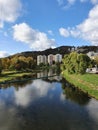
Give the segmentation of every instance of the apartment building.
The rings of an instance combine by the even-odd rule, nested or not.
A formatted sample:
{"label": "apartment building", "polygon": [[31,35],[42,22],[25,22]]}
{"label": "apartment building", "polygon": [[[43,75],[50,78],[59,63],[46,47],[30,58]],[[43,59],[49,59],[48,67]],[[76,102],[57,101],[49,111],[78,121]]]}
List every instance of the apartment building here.
{"label": "apartment building", "polygon": [[56,54],[55,57],[55,62],[57,63],[61,63],[62,59],[62,55],[60,54]]}
{"label": "apartment building", "polygon": [[52,55],[54,54],[49,54],[48,56],[42,55],[37,56],[37,65],[40,65],[41,63],[45,64],[49,63],[49,65],[52,65],[54,61],[56,63],[61,63],[62,59],[62,55],[60,54]]}
{"label": "apartment building", "polygon": [[38,56],[37,57],[37,65],[40,65],[41,63],[46,64],[47,63],[47,59],[45,55],[40,55]]}
{"label": "apartment building", "polygon": [[52,65],[54,60],[54,56],[55,55],[52,54],[48,55],[48,61],[49,65]]}

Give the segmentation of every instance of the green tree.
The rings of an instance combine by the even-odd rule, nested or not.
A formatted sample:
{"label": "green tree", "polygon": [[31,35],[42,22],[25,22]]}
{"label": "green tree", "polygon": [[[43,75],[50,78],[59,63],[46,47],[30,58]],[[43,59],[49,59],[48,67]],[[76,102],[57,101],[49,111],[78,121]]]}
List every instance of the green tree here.
{"label": "green tree", "polygon": [[96,56],[95,59],[94,59],[98,67],[98,56]]}
{"label": "green tree", "polygon": [[75,52],[70,53],[69,55],[65,55],[63,59],[63,63],[61,69],[65,70],[66,69],[69,73],[74,74],[72,73],[77,73],[78,75],[78,73],[82,74],[85,73],[87,67],[88,69],[89,65],[90,67],[92,63],[90,59],[87,55],[83,54],[79,54]]}
{"label": "green tree", "polygon": [[2,71],[2,62],[0,58],[0,75]]}

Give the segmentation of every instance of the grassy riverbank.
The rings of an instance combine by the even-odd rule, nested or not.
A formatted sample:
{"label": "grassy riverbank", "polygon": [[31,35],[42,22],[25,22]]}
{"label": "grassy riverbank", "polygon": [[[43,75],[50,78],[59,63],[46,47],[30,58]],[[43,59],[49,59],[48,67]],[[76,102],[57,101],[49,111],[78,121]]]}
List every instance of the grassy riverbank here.
{"label": "grassy riverbank", "polygon": [[40,67],[34,70],[20,71],[3,71],[0,75],[0,84],[3,83],[10,81],[20,80],[23,79],[32,78],[36,78],[36,73],[39,72],[46,70],[48,71],[50,69],[57,69],[55,70],[59,71],[59,66],[55,65],[51,66],[45,67],[47,66]]}
{"label": "grassy riverbank", "polygon": [[96,74],[86,74],[82,75],[78,74],[69,74],[67,73],[69,72],[65,71],[63,73],[64,79],[65,77],[68,82],[69,80],[69,82],[83,91],[87,93],[91,96],[97,99],[98,99],[98,75]]}
{"label": "grassy riverbank", "polygon": [[29,72],[31,71],[28,72],[16,71],[6,71],[2,72],[2,74],[0,76],[0,83],[9,81],[14,80],[18,80],[22,78],[31,77],[33,77],[35,73],[35,71],[33,72],[34,71]]}

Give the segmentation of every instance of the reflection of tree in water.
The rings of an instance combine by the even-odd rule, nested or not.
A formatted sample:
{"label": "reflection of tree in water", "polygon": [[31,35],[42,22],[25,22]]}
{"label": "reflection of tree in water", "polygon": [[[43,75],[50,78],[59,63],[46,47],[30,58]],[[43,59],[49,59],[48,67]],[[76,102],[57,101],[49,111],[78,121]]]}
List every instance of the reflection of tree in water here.
{"label": "reflection of tree in water", "polygon": [[89,102],[90,98],[87,93],[85,93],[77,88],[76,88],[70,84],[66,81],[65,80],[62,84],[63,92],[66,96],[66,99],[70,99],[70,100],[75,102],[79,104],[80,105],[85,105]]}
{"label": "reflection of tree in water", "polygon": [[18,82],[5,84],[1,84],[0,87],[1,88],[6,89],[7,88],[11,88],[9,87],[14,86],[14,87],[17,91],[19,87],[26,87],[24,86],[28,85],[32,83],[32,80],[27,80],[25,81],[24,81],[20,82],[22,81]]}
{"label": "reflection of tree in water", "polygon": [[26,80],[28,81],[20,82],[11,83],[11,86],[14,86],[15,88],[24,87],[27,85],[30,85],[32,82],[32,80]]}
{"label": "reflection of tree in water", "polygon": [[0,88],[6,89],[7,88],[13,86],[16,88],[21,87],[25,87],[25,85],[27,85],[31,84],[33,79],[36,79],[37,75],[36,72],[35,74],[25,75],[24,75],[21,77],[17,77],[14,79],[10,81],[6,81],[4,84],[0,84]]}

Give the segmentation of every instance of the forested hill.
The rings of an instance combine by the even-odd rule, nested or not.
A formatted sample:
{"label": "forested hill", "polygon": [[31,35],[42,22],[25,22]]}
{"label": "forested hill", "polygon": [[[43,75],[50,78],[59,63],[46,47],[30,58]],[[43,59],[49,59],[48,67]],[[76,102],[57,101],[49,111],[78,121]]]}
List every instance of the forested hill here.
{"label": "forested hill", "polygon": [[42,51],[30,51],[18,53],[10,57],[12,57],[18,55],[18,56],[22,56],[29,57],[29,56],[35,58],[39,55],[44,55],[48,56],[50,54],[55,54],[59,53],[63,55],[66,54],[68,54],[69,53],[68,48],[71,48],[71,46],[60,46],[62,47],[53,48],[55,49],[50,48],[46,50]]}
{"label": "forested hill", "polygon": [[[32,57],[35,59],[38,55],[46,55],[46,56],[50,54],[55,54],[59,53],[63,55],[64,56],[66,54],[70,53],[72,48],[74,47],[72,46],[59,46],[61,47],[53,48],[55,49],[50,48],[46,50],[42,51],[31,51],[18,53],[14,55],[7,57],[10,58],[11,58],[15,56],[19,56]],[[76,51],[79,53],[86,53],[90,51],[95,51],[96,52],[97,51],[98,53],[98,46],[81,46],[83,47],[78,47]]]}
{"label": "forested hill", "polygon": [[65,54],[69,54],[71,52],[75,50],[76,51],[79,53],[86,53],[90,51],[96,51],[94,52],[98,51],[98,46],[84,46],[76,48],[77,47],[69,46],[62,46],[60,47],[59,47],[52,49],[51,48],[43,51],[31,51],[18,53],[14,55],[4,58],[3,57],[0,61],[3,64],[1,64],[2,66],[0,68],[2,68],[4,70],[21,70],[32,69],[36,68],[37,58],[38,55],[46,55],[46,56],[50,54],[62,54],[63,57]]}

